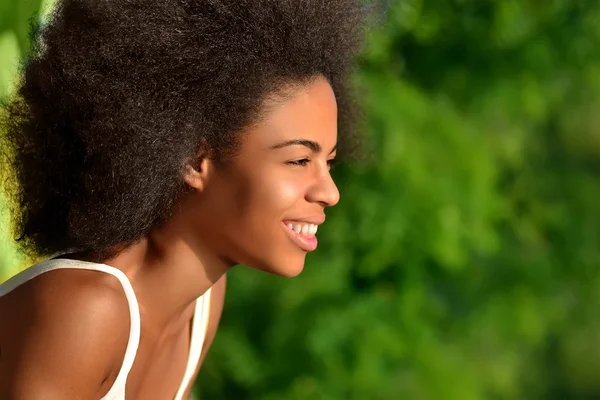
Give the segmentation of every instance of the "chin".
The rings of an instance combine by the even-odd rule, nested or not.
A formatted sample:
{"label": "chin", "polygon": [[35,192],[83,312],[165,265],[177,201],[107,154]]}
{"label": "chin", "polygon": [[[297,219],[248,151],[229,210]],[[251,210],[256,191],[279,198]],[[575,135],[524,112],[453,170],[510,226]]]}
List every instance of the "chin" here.
{"label": "chin", "polygon": [[274,272],[282,277],[291,278],[298,276],[304,269],[304,264],[302,264],[302,266],[294,268],[290,268],[284,269],[281,271]]}
{"label": "chin", "polygon": [[253,266],[252,267],[261,271],[284,277],[288,278],[292,278],[297,276],[303,271],[305,262],[304,256],[302,259],[294,260],[286,260],[281,262],[277,262],[261,263],[261,265]]}

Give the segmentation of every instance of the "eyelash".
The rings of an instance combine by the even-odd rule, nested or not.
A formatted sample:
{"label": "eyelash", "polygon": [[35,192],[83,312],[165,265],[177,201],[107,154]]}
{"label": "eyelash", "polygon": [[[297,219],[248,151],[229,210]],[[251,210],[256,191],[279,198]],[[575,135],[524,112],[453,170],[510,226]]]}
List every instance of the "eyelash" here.
{"label": "eyelash", "polygon": [[[310,160],[306,158],[300,160],[290,161],[287,163],[296,166],[300,166],[305,167],[310,161]],[[329,168],[331,168],[336,164],[338,160],[334,159],[331,159],[327,161]]]}

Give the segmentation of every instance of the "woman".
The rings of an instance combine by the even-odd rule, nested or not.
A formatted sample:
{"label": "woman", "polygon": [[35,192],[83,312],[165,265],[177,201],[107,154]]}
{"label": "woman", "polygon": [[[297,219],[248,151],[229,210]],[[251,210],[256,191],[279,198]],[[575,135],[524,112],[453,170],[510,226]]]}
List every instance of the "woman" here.
{"label": "woman", "polygon": [[338,203],[339,193],[328,171],[338,151],[349,149],[348,116],[352,115],[344,88],[361,38],[362,11],[357,0],[285,0],[63,0],[37,37],[35,48],[25,68],[18,96],[8,105],[3,146],[10,157],[15,184],[10,193],[17,206],[13,213],[21,247],[32,256],[52,258],[33,266],[0,286],[0,399],[184,399],[214,338],[224,301],[226,272],[237,263],[291,278],[302,271],[307,253],[317,248],[316,228],[325,221],[325,209]]}

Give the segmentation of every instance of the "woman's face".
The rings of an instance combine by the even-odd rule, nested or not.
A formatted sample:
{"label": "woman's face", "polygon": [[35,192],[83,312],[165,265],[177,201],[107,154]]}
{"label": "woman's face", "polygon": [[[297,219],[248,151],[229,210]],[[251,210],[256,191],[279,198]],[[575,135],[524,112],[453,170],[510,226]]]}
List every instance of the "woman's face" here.
{"label": "woman's face", "polygon": [[284,276],[295,276],[302,271],[307,253],[316,249],[317,241],[314,230],[325,221],[325,209],[339,202],[339,192],[330,174],[330,164],[336,154],[337,132],[337,107],[333,90],[325,78],[319,77],[301,89],[295,90],[294,95],[271,106],[262,120],[244,133],[239,153],[223,165],[210,164],[206,182],[194,197],[194,212],[189,216],[196,236],[202,241],[203,245],[228,263],[237,263]]}

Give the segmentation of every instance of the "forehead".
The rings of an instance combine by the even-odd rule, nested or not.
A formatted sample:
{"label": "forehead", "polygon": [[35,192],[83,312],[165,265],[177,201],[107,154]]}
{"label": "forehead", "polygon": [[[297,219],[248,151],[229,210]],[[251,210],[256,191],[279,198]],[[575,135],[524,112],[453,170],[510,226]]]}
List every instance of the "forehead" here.
{"label": "forehead", "polygon": [[334,92],[328,81],[324,77],[319,77],[299,88],[295,88],[291,94],[282,99],[267,102],[266,112],[260,122],[252,127],[244,136],[242,148],[255,150],[268,149],[278,143],[289,140],[302,139],[314,141],[320,144],[323,149],[327,150],[333,147],[337,141],[337,106]]}

